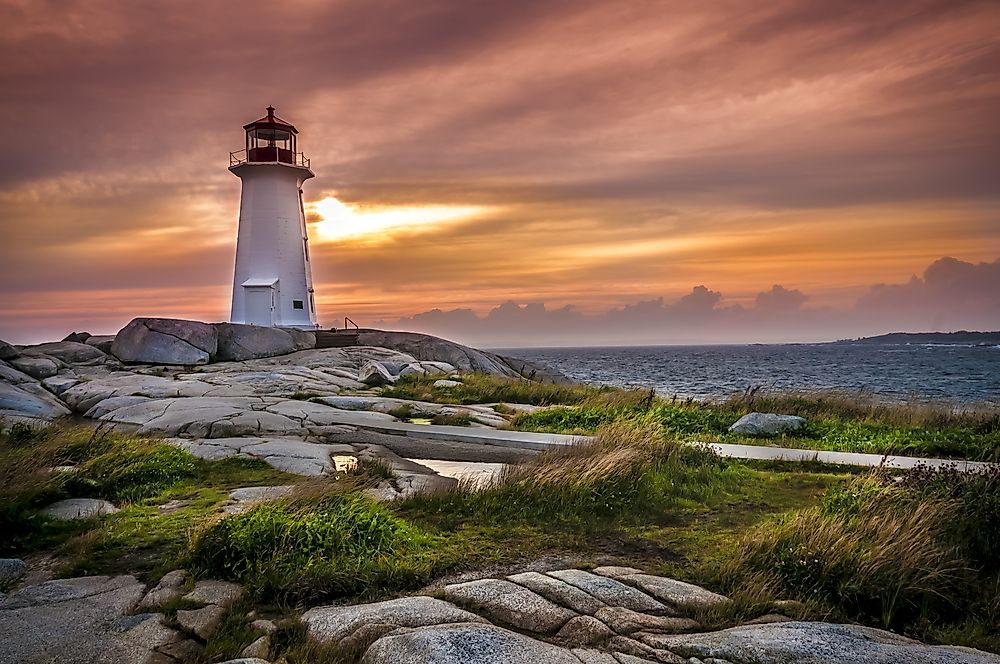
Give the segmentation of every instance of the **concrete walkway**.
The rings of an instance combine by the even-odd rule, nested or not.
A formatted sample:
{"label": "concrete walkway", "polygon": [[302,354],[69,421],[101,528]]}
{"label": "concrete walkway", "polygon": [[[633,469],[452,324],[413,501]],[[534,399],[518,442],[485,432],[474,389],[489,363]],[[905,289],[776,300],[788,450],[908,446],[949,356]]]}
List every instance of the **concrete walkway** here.
{"label": "concrete walkway", "polygon": [[[698,445],[706,445],[724,457],[781,461],[816,461],[833,464],[869,467],[885,466],[891,468],[908,469],[920,466],[935,468],[951,465],[964,472],[981,472],[998,464],[971,461],[829,451],[720,443],[691,443]],[[460,426],[424,425],[401,422],[369,422],[357,425],[365,429],[382,433],[428,439],[442,440],[536,450],[555,449],[590,439],[589,437]]]}

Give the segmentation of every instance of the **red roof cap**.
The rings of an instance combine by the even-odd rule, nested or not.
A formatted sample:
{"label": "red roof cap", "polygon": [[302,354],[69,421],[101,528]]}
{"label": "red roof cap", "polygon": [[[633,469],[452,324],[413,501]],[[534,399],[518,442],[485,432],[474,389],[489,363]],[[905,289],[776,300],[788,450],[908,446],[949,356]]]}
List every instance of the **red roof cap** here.
{"label": "red roof cap", "polygon": [[267,106],[267,115],[244,126],[244,130],[249,130],[256,127],[262,127],[279,128],[284,129],[296,134],[298,133],[296,127],[274,115],[274,106]]}

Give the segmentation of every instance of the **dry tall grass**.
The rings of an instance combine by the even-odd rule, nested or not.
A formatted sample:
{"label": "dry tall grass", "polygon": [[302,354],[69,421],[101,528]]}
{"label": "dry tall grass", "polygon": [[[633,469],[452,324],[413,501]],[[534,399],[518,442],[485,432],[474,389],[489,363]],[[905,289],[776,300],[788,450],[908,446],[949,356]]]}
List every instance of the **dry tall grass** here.
{"label": "dry tall grass", "polygon": [[847,613],[848,617],[871,619],[886,627],[894,627],[913,621],[927,611],[949,611],[969,581],[971,569],[958,547],[945,541],[949,525],[958,515],[957,504],[949,501],[927,501],[901,509],[872,503],[859,518],[847,519],[832,516],[817,508],[800,511],[784,522],[763,524],[745,536],[739,546],[739,552],[723,572],[724,577],[737,580],[748,574],[765,574],[788,596],[807,601],[816,601]]}

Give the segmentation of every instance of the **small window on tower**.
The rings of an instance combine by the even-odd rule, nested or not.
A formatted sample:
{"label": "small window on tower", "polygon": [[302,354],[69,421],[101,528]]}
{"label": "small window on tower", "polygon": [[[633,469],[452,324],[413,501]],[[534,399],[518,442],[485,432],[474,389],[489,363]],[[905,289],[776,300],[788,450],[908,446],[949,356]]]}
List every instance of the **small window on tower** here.
{"label": "small window on tower", "polygon": [[301,300],[293,300],[293,309],[295,309],[300,310],[304,308],[304,302]]}

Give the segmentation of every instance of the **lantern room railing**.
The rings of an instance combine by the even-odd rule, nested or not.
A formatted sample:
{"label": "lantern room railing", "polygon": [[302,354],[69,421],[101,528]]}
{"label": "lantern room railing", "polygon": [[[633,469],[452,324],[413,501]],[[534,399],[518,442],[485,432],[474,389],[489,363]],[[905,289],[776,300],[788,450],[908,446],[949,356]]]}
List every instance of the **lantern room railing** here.
{"label": "lantern room railing", "polygon": [[265,146],[249,149],[249,153],[246,149],[230,153],[230,167],[245,163],[282,163],[306,168],[310,168],[310,160],[300,152],[294,152],[274,146]]}

